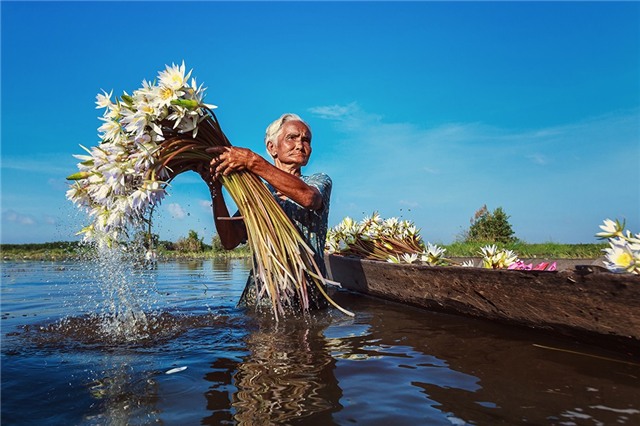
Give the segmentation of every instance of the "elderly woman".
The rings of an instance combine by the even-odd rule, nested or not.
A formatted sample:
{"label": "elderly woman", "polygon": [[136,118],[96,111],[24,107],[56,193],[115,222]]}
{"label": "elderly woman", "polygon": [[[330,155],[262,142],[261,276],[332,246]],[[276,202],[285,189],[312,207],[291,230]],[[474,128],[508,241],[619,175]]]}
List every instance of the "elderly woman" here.
{"label": "elderly woman", "polygon": [[[211,161],[209,170],[200,173],[211,188],[214,221],[223,246],[229,251],[247,240],[247,232],[242,220],[238,220],[231,217],[221,192],[221,185],[217,177],[246,169],[262,178],[275,198],[314,252],[315,260],[323,274],[326,274],[323,253],[327,230],[330,197],[332,182],[329,176],[323,173],[319,173],[308,176],[302,176],[301,168],[307,164],[312,151],[311,144],[312,135],[310,127],[297,114],[284,114],[266,128],[265,142],[267,151],[273,159],[273,164],[251,150],[239,147],[217,147],[206,149],[217,156]],[[240,306],[269,305],[268,300],[256,300],[256,282],[251,273],[240,301]],[[309,286],[310,307],[317,308],[326,307],[326,300],[320,295],[314,286]]]}

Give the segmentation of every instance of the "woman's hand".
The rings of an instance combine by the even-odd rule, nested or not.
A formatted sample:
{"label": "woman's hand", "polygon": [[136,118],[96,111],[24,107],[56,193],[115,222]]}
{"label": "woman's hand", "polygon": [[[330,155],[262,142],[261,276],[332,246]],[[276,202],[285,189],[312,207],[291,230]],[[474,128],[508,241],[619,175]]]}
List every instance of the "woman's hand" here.
{"label": "woman's hand", "polygon": [[[317,188],[308,185],[297,175],[279,168],[270,163],[262,157],[249,149],[231,146],[233,147],[213,147],[205,149],[207,153],[214,154],[215,158],[211,162],[211,172],[215,181],[221,176],[226,176],[233,172],[247,170],[257,175],[272,185],[279,193],[291,199],[305,208],[312,210],[319,210],[323,204],[322,197]],[[299,168],[294,170],[299,172]]]}
{"label": "woman's hand", "polygon": [[259,157],[256,153],[246,148],[236,147],[212,147],[206,149],[206,152],[217,156],[213,159],[212,158],[210,171],[214,179],[217,179],[220,175],[227,176],[231,173],[251,169]]}
{"label": "woman's hand", "polygon": [[222,185],[220,181],[214,177],[212,170],[211,165],[203,162],[198,164],[195,170],[201,177],[209,187],[212,197],[214,197],[219,191]]}
{"label": "woman's hand", "polygon": [[197,165],[194,169],[209,186],[212,202],[211,202],[213,217],[217,232],[224,248],[230,250],[236,247],[247,238],[244,222],[240,220],[227,220],[231,217],[227,208],[222,191],[222,183],[215,175],[215,164],[217,158],[208,163],[203,161]]}

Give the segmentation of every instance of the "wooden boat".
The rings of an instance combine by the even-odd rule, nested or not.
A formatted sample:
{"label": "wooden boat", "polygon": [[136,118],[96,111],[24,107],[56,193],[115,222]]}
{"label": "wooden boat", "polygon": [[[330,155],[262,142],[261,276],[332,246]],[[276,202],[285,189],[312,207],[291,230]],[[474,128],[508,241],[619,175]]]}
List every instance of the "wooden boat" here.
{"label": "wooden boat", "polygon": [[629,274],[614,274],[587,261],[558,261],[559,271],[494,270],[479,268],[444,266],[437,267],[415,264],[397,264],[336,255],[326,255],[326,263],[331,279],[340,282],[345,289],[435,311],[463,315],[558,333],[589,343],[640,355],[640,276]]}

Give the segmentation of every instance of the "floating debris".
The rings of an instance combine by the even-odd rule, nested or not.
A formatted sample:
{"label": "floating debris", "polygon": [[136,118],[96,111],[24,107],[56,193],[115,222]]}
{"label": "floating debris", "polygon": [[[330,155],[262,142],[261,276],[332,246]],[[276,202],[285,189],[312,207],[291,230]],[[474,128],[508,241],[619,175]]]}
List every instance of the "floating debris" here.
{"label": "floating debris", "polygon": [[183,371],[187,369],[187,366],[185,366],[181,367],[173,368],[165,372],[165,374],[172,374],[177,373]]}

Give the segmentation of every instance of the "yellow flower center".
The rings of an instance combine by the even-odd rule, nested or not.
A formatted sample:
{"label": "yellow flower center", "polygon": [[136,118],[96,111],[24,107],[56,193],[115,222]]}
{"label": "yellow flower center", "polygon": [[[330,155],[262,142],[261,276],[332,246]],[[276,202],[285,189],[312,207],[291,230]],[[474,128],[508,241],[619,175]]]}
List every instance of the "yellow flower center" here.
{"label": "yellow flower center", "polygon": [[632,257],[629,253],[625,252],[623,252],[618,256],[617,261],[618,264],[625,267],[630,265],[632,261]]}
{"label": "yellow flower center", "polygon": [[160,97],[165,100],[168,99],[172,98],[173,96],[174,91],[171,88],[167,87],[162,87],[160,91]]}

